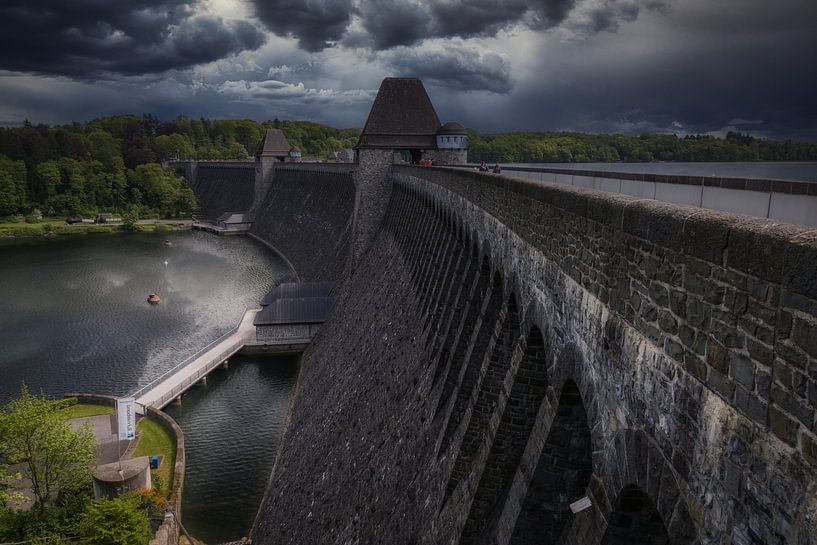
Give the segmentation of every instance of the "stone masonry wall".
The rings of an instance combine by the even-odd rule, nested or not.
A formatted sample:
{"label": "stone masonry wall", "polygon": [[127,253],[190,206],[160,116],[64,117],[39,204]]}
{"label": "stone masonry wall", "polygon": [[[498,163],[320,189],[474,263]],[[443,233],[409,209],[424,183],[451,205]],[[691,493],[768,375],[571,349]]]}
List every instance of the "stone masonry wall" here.
{"label": "stone masonry wall", "polygon": [[226,212],[249,212],[253,204],[255,185],[255,162],[240,163],[236,162],[198,162],[195,174],[190,183],[197,199],[200,212],[208,218],[215,219]]}
{"label": "stone masonry wall", "polygon": [[262,202],[256,207],[256,220],[249,232],[273,247],[291,263],[301,281],[335,280],[339,279],[346,264],[350,245],[355,194],[352,169],[330,166],[300,164],[275,167],[272,183]]}
{"label": "stone masonry wall", "polygon": [[[381,226],[356,269],[343,285],[334,310],[306,353],[282,448],[252,534],[253,543],[526,543],[547,532],[559,544],[640,543],[770,545],[816,543],[814,380],[817,367],[817,233],[763,221],[560,186],[552,186],[451,169],[394,166],[392,195]],[[573,516],[567,505],[585,495],[591,506]]]}

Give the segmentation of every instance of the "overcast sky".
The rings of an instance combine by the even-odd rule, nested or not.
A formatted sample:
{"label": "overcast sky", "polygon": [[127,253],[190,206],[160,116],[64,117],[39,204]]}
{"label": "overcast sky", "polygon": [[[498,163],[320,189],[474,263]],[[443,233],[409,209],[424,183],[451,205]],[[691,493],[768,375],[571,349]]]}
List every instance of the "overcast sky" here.
{"label": "overcast sky", "polygon": [[763,136],[817,140],[817,0],[118,0],[2,0],[0,12],[0,124],[83,121],[102,115],[149,112],[167,119],[182,114],[192,117],[313,120],[339,127],[361,127],[383,76],[415,76],[423,79],[442,121],[455,120],[483,132],[514,130],[567,130],[634,133],[662,131],[681,134],[738,130]]}

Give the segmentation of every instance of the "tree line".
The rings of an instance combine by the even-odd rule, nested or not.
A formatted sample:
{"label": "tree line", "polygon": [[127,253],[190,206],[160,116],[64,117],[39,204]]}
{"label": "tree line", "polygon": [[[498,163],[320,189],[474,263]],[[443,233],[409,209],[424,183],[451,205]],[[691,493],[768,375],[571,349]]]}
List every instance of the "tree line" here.
{"label": "tree line", "polygon": [[[152,216],[176,217],[190,215],[196,208],[194,195],[180,175],[159,165],[170,159],[245,160],[257,153],[267,128],[282,129],[291,144],[300,149],[305,158],[326,159],[330,153],[355,146],[360,129],[338,129],[306,121],[273,120],[269,121],[192,119],[182,116],[165,122],[150,114],[109,116],[86,122],[55,126],[25,124],[21,127],[0,128],[0,218],[16,214],[28,214],[36,209],[50,216],[86,215],[106,211]],[[638,136],[550,132],[518,132],[485,134],[469,131],[469,159],[504,162],[593,162],[817,160],[817,144],[791,141],[778,142],[733,132],[722,138],[705,135],[680,137],[670,134],[646,134]]]}
{"label": "tree line", "polygon": [[299,148],[306,157],[323,158],[333,151],[354,146],[360,131],[356,129],[337,129],[310,122],[276,120],[260,123],[248,120],[193,120],[180,116],[171,121],[164,121],[146,113],[141,117],[130,115],[109,116],[81,123],[56,126],[36,125],[26,122],[22,127],[0,128],[0,218],[39,210],[47,216],[80,216],[105,211],[135,213],[142,217],[188,217],[196,208],[195,197],[183,178],[170,169],[163,169],[160,164],[169,159],[246,160],[257,151],[268,128],[281,128],[285,133],[290,143]]}
{"label": "tree line", "polygon": [[469,130],[469,160],[476,161],[534,163],[633,162],[672,161],[695,162],[718,161],[788,161],[817,160],[817,143],[797,142],[789,140],[781,142],[758,138],[735,132],[729,132],[724,139],[708,135],[692,135],[681,137],[671,134],[643,134],[639,136],[573,133],[565,132],[515,132],[483,135]]}

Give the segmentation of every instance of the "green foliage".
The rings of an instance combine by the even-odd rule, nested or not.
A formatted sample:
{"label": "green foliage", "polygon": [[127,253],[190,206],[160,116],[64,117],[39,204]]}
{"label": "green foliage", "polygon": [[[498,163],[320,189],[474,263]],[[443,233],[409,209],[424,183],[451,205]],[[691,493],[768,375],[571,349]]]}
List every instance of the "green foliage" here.
{"label": "green foliage", "polygon": [[133,453],[135,457],[142,456],[161,455],[163,459],[159,469],[151,472],[152,479],[159,479],[153,481],[154,487],[160,488],[166,496],[170,495],[173,479],[176,451],[176,443],[174,437],[157,421],[147,418],[142,418],[137,426],[137,443]]}
{"label": "green foliage", "polygon": [[122,218],[123,222],[121,226],[122,230],[131,231],[139,231],[139,226],[137,223],[139,218],[139,214],[138,207],[132,206],[130,209],[122,214]]}
{"label": "green foliage", "polygon": [[[59,126],[34,125],[12,128],[0,128],[0,217],[12,214],[26,214],[36,207],[51,216],[89,216],[106,211],[120,214],[136,205],[142,215],[187,216],[196,209],[194,196],[183,180],[168,172],[160,175],[156,170],[159,163],[173,159],[246,160],[259,150],[266,128],[282,129],[290,143],[301,150],[305,158],[326,159],[332,152],[354,147],[360,134],[360,129],[337,129],[311,122],[276,119],[272,121],[190,119],[182,115],[171,121],[164,121],[148,114],[113,116]],[[705,135],[681,137],[672,134],[626,135],[602,135],[560,132],[519,132],[483,135],[469,130],[469,157],[472,161],[531,162],[694,161],[817,160],[817,144],[787,141],[781,143],[730,132],[723,139]]]}
{"label": "green foliage", "polygon": [[[62,494],[69,494],[88,486],[93,472],[92,465],[96,456],[96,444],[93,432],[86,426],[76,431],[62,418],[62,411],[77,400],[50,400],[41,395],[31,395],[23,385],[19,398],[10,401],[0,412],[0,459],[10,465],[21,464],[23,475],[30,480],[35,499],[35,504],[40,514],[57,500],[57,490]],[[13,477],[6,468],[0,468],[4,483]]]}
{"label": "green foliage", "polygon": [[79,534],[83,545],[144,545],[148,543],[150,536],[150,527],[147,514],[140,498],[135,495],[127,494],[112,500],[96,500],[85,513],[79,524]]}
{"label": "green foliage", "polygon": [[472,162],[487,161],[534,163],[604,162],[696,161],[813,160],[817,160],[817,144],[787,141],[783,144],[736,133],[728,133],[724,140],[711,136],[689,136],[681,138],[671,134],[646,134],[638,136],[571,133],[519,132],[482,135],[469,130],[469,157]]}

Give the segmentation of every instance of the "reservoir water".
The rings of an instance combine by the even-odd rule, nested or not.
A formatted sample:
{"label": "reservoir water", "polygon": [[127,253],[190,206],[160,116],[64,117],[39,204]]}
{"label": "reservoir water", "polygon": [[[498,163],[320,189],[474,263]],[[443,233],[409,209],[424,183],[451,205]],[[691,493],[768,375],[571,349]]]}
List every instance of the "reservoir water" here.
{"label": "reservoir water", "polygon": [[538,168],[550,168],[606,171],[617,172],[658,174],[673,175],[706,176],[807,181],[817,181],[817,162],[809,161],[799,162],[708,162],[636,163],[509,163],[505,166],[514,166]]}
{"label": "reservoir water", "polygon": [[[200,232],[182,231],[173,233],[96,235],[0,242],[0,405],[18,393],[22,381],[32,390],[55,396],[71,391],[124,395],[147,383],[235,326],[246,307],[255,305],[272,286],[291,278],[283,260],[256,242],[244,237],[220,237]],[[237,358],[229,369],[216,371],[206,386],[196,386],[184,399],[184,404],[167,409],[177,418],[186,436],[187,470],[183,503],[183,520],[190,533],[211,544],[247,535],[274,461],[298,365],[292,358]],[[156,289],[162,300],[156,307],[148,304],[145,296]]]}

